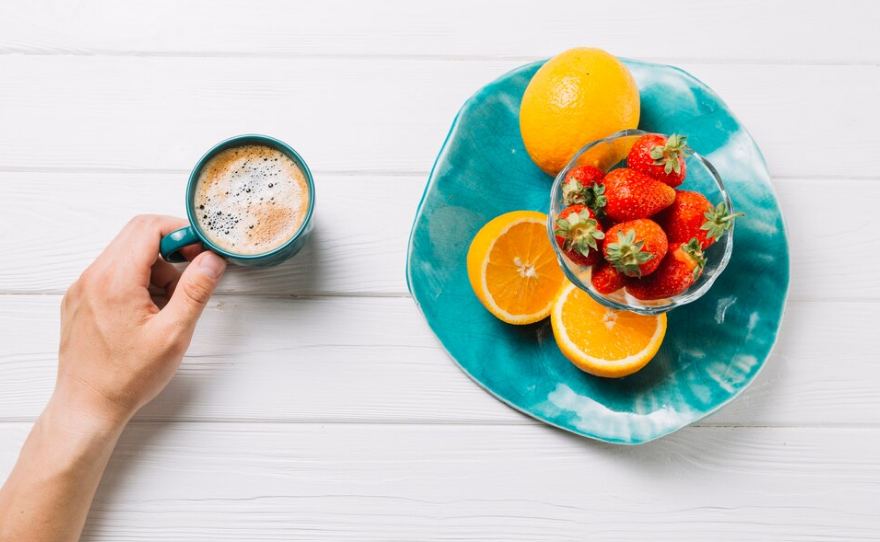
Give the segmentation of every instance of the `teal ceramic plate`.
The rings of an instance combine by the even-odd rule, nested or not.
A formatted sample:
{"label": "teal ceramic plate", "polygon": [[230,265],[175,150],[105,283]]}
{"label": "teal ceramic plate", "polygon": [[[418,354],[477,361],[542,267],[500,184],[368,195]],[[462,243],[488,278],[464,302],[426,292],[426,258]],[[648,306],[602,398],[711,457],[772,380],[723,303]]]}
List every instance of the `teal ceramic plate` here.
{"label": "teal ceramic plate", "polygon": [[475,381],[505,403],[544,422],[594,439],[632,445],[661,437],[705,417],[735,398],[752,382],[767,359],[780,326],[789,279],[789,259],[783,221],[763,158],[755,142],[714,92],[686,72],[670,66],[626,61],[641,90],[641,130],[688,134],[690,144],[718,169],[736,207],[747,215],[736,224],[733,255],[728,267],[705,297],[668,313],[668,332],[660,352],[648,366],[632,376],[615,380],[597,378],[579,371],[564,358],[556,346],[548,320],[529,326],[510,326],[495,319],[481,305],[471,290],[466,271],[466,255],[471,239],[486,222],[502,213],[523,209],[547,212],[552,178],[539,170],[527,155],[520,136],[518,114],[522,93],[541,63],[530,64],[505,75],[478,91],[461,109],[434,166],[411,233],[407,269],[409,289],[435,334],[455,361]]}

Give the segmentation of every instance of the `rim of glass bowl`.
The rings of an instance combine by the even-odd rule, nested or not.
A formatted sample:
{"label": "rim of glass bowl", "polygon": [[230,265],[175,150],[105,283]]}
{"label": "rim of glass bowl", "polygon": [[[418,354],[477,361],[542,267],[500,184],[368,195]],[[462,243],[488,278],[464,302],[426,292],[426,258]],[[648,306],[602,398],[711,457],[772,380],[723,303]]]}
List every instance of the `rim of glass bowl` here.
{"label": "rim of glass bowl", "polygon": [[[562,181],[570,170],[575,167],[580,157],[595,146],[625,137],[640,136],[655,133],[636,129],[629,129],[620,131],[601,139],[592,142],[581,148],[555,178],[551,190],[547,225],[548,235],[560,266],[567,279],[602,305],[617,310],[623,310],[648,315],[660,314],[695,301],[707,292],[727,266],[732,255],[734,224],[726,234],[728,238],[721,259],[711,276],[706,277],[705,282],[698,287],[653,305],[645,305],[628,294],[624,294],[631,303],[620,303],[594,290],[591,283],[585,284],[572,272],[566,264],[564,257],[555,240],[553,210],[554,202],[560,201]],[[731,200],[722,180],[714,166],[699,153],[692,151],[690,156],[701,163],[709,171],[715,182],[730,213],[735,212]],[[618,165],[614,164],[609,171]]]}

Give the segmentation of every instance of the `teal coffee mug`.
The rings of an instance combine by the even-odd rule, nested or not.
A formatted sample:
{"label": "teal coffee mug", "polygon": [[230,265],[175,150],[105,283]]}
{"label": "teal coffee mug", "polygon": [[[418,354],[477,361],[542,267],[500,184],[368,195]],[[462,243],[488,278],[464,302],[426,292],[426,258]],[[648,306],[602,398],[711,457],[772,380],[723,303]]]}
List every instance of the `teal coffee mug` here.
{"label": "teal coffee mug", "polygon": [[[312,229],[312,218],[315,201],[314,183],[310,170],[302,158],[293,148],[281,141],[265,135],[241,135],[226,140],[216,145],[201,157],[190,174],[186,192],[186,208],[190,225],[169,234],[161,240],[160,249],[162,258],[169,262],[178,263],[186,261],[180,250],[187,246],[200,243],[206,248],[222,256],[228,261],[242,266],[263,267],[276,265],[292,257],[300,251],[305,244]],[[260,145],[279,151],[288,157],[300,169],[307,184],[309,200],[305,216],[298,230],[284,243],[263,253],[251,254],[240,254],[217,246],[201,228],[196,217],[196,187],[201,173],[210,160],[223,151],[246,145]]]}

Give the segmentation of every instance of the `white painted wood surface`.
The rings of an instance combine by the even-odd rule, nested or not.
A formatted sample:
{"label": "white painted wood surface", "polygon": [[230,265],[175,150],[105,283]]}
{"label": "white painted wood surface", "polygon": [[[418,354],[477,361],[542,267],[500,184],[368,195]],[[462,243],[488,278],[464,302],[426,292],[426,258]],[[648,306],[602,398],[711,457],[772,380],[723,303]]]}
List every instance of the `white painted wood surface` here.
{"label": "white painted wood surface", "polygon": [[[333,172],[427,173],[461,104],[481,86],[523,63],[519,60],[468,60],[424,58],[269,58],[211,57],[23,55],[14,53],[0,56],[1,117],[8,126],[0,134],[0,146],[17,150],[0,155],[0,168],[13,171],[54,170],[187,172],[206,149],[216,143],[217,136],[251,132],[275,134],[297,148],[318,174]],[[880,67],[873,65],[821,65],[745,63],[713,63],[670,60],[716,89],[764,148],[772,174],[784,176],[876,177],[871,156],[853,142],[874,138],[874,127],[880,124],[880,109],[870,106],[880,85]],[[811,142],[836,160],[809,159],[804,155]],[[53,127],[52,153],[47,152],[46,126]]]}
{"label": "white painted wood surface", "polygon": [[[201,153],[217,140],[241,132],[268,132],[296,145],[315,168],[319,199],[315,241],[295,260],[270,271],[232,270],[206,313],[178,377],[130,426],[114,456],[85,531],[84,540],[691,540],[870,540],[880,538],[880,355],[875,348],[880,280],[863,270],[880,267],[880,180],[872,137],[880,118],[875,96],[880,84],[880,6],[868,0],[834,2],[682,1],[672,10],[656,10],[656,3],[527,2],[264,2],[220,1],[139,3],[89,0],[75,2],[0,2],[0,437],[0,478],[4,478],[53,385],[60,294],[133,213],[182,214],[185,175]],[[519,64],[580,44],[601,46],[620,55],[678,64],[717,89],[753,134],[766,154],[789,229],[793,269],[790,300],[778,346],[755,384],[729,407],[697,425],[643,447],[624,448],[596,443],[548,428],[501,405],[471,382],[446,356],[405,291],[405,242],[429,169],[459,105],[479,86]],[[344,210],[359,222],[356,231],[334,229],[334,215]]]}
{"label": "white painted wood surface", "polygon": [[[84,537],[88,540],[140,541],[154,540],[230,541],[253,540],[463,540],[467,541],[652,540],[672,542],[718,540],[871,540],[876,532],[876,489],[880,481],[880,444],[873,430],[861,428],[691,428],[641,447],[619,447],[592,442],[543,426],[490,426],[402,424],[213,424],[164,422],[135,424],[126,430],[98,493]],[[28,424],[7,424],[0,428],[0,439],[13,448],[24,440]],[[11,462],[15,451],[0,450],[0,461]]]}

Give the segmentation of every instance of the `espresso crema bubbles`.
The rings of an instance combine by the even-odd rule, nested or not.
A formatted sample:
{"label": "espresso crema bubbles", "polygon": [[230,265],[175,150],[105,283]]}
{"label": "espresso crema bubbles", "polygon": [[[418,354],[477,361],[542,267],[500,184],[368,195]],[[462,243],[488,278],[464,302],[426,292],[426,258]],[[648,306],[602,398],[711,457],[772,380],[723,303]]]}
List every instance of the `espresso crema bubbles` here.
{"label": "espresso crema bubbles", "polygon": [[255,255],[268,252],[283,245],[296,234],[305,219],[309,206],[310,195],[307,181],[302,171],[296,163],[281,151],[262,145],[245,145],[224,150],[210,159],[201,170],[195,187],[194,206],[198,226],[213,243],[227,252],[245,255]]}

